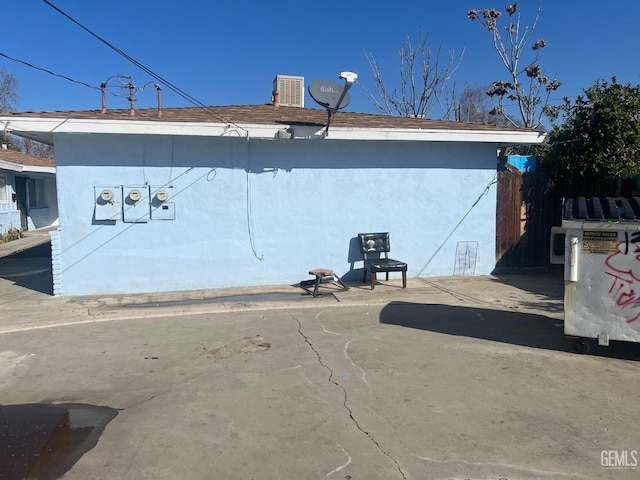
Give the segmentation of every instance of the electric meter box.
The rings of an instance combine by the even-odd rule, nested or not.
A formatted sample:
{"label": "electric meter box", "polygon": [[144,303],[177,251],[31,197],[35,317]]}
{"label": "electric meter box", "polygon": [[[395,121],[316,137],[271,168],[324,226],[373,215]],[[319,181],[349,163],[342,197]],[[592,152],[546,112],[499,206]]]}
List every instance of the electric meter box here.
{"label": "electric meter box", "polygon": [[144,185],[140,186],[122,186],[123,218],[124,222],[133,223],[147,223],[150,219],[150,190],[148,185]]}
{"label": "electric meter box", "polygon": [[110,220],[115,221],[122,219],[122,186],[94,186],[94,201],[95,205],[94,214],[95,220],[100,221]]}
{"label": "electric meter box", "polygon": [[172,197],[173,187],[151,187],[151,220],[175,220],[175,203],[167,201]]}
{"label": "electric meter box", "polygon": [[556,229],[552,235],[564,235],[564,278],[565,282],[564,305],[564,335],[575,338],[576,349],[585,354],[589,349],[589,341],[597,340],[598,344],[606,346],[610,340],[640,343],[640,198],[612,198],[566,199],[564,206],[562,228]]}
{"label": "electric meter box", "polygon": [[172,202],[165,202],[158,204],[154,202],[151,207],[151,220],[175,220],[175,204]]}

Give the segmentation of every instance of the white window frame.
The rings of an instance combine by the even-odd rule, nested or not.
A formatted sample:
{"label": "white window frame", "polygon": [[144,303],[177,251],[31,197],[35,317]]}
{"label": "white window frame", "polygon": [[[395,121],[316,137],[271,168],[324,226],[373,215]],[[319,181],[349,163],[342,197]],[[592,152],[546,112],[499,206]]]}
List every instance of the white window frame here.
{"label": "white window frame", "polygon": [[0,175],[0,203],[8,203],[8,189],[7,176],[5,175]]}

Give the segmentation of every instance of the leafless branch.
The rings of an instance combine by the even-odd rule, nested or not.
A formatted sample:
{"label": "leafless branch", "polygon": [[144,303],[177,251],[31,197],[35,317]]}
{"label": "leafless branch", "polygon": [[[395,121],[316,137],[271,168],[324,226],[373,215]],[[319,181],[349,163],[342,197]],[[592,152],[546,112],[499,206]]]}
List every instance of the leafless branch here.
{"label": "leafless branch", "polygon": [[[531,25],[522,26],[518,4],[507,5],[505,9],[508,19],[503,33],[498,24],[501,12],[491,9],[470,10],[467,15],[472,21],[477,20],[491,35],[494,49],[498,54],[509,75],[509,81],[498,80],[492,83],[493,88],[486,93],[491,96],[498,96],[499,106],[495,109],[495,113],[509,120],[513,125],[518,125],[517,121],[509,117],[505,108],[505,99],[515,102],[524,127],[536,128],[541,125],[544,114],[548,106],[550,92],[558,89],[561,84],[556,79],[550,80],[544,76],[541,68],[538,64],[541,49],[546,46],[546,41],[540,37],[531,48],[535,52],[533,60],[521,70],[519,66],[539,20],[543,4],[540,2],[535,16]],[[519,79],[524,76],[528,79],[526,87]]]}
{"label": "leafless branch", "polygon": [[449,117],[451,108],[451,95],[447,85],[460,64],[464,54],[464,50],[458,55],[452,50],[444,50],[441,44],[435,53],[427,43],[428,35],[424,35],[420,32],[415,43],[408,36],[406,43],[400,47],[398,53],[400,58],[399,77],[399,86],[391,88],[383,77],[379,64],[371,53],[366,54],[374,77],[374,87],[372,91],[363,86],[365,93],[371,102],[377,109],[385,114],[412,117],[426,117],[437,107],[441,108],[443,118]]}
{"label": "leafless branch", "polygon": [[14,111],[14,103],[18,101],[18,96],[17,92],[19,83],[15,76],[0,66],[0,112],[10,112]]}

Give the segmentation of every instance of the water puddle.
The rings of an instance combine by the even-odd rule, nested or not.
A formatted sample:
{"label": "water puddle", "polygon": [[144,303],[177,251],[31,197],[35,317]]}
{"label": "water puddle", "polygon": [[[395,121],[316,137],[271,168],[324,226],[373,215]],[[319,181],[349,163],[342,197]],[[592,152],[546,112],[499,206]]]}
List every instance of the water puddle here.
{"label": "water puddle", "polygon": [[107,424],[118,414],[117,410],[111,408],[80,404],[24,404],[20,405],[0,405],[0,480],[55,480],[66,472],[88,451],[94,447]]}
{"label": "water puddle", "polygon": [[196,299],[191,299],[133,304],[124,305],[127,307],[153,307],[180,306],[196,304],[219,303],[250,303],[264,301],[280,301],[297,300],[307,298],[314,298],[306,294],[294,293],[268,293],[262,294],[237,295],[231,296]]}

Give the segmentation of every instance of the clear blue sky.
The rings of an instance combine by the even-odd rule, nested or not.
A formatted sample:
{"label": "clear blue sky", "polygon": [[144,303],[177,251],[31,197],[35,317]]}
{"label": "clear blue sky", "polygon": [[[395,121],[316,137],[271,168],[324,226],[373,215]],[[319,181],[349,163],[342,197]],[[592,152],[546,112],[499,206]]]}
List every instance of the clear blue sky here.
{"label": "clear blue sky", "polygon": [[[365,53],[374,54],[391,84],[398,79],[398,47],[420,30],[429,33],[429,44],[435,49],[441,44],[458,52],[467,48],[455,78],[459,85],[481,86],[506,76],[485,29],[465,17],[469,8],[505,8],[507,0],[424,0],[280,1],[160,0],[51,0],[56,6],[158,74],[207,105],[259,104],[269,102],[275,74],[304,75],[306,84],[317,79],[336,79],[339,71],[356,71],[363,86],[372,87],[372,74]],[[548,41],[540,63],[546,75],[555,76],[564,84],[552,97],[559,102],[564,95],[573,98],[597,79],[616,75],[620,82],[640,84],[640,1],[623,0],[607,3],[591,0],[544,0],[535,38],[544,37]],[[132,75],[137,86],[153,81],[151,77],[114,52],[40,0],[21,0],[4,4],[0,52],[97,87],[103,81],[117,74]],[[100,109],[100,92],[0,57],[0,65],[14,74],[20,81],[18,111]],[[350,111],[375,112],[358,85],[352,88]],[[137,94],[137,108],[156,106],[156,92],[152,87]],[[538,5],[537,0],[518,1],[525,23],[532,20]],[[164,106],[190,106],[188,102],[164,88]],[[109,95],[108,107],[127,108],[126,99]],[[305,106],[317,107],[306,93]]]}

